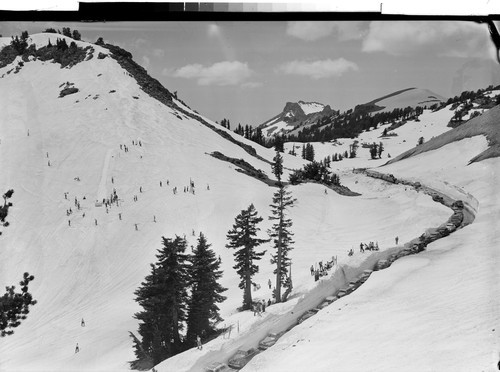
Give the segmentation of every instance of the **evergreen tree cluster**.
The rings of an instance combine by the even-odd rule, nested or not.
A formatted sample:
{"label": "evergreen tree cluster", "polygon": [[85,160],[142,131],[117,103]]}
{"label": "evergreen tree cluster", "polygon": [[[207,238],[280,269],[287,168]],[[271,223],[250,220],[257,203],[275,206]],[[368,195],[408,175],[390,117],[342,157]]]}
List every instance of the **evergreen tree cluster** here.
{"label": "evergreen tree cluster", "polygon": [[302,158],[306,160],[313,161],[314,161],[315,153],[313,145],[309,143],[305,143],[307,144],[303,144],[302,151]]}
{"label": "evergreen tree cluster", "polygon": [[372,159],[376,159],[379,158],[380,160],[383,150],[384,150],[383,143],[381,142],[378,144],[376,144],[375,142],[371,144],[369,148],[370,150],[370,154]]}
{"label": "evergreen tree cluster", "polygon": [[211,337],[216,333],[215,325],[222,320],[218,313],[219,309],[217,304],[224,301],[225,297],[221,295],[226,289],[216,282],[222,275],[220,264],[204,235],[200,233],[196,247],[191,255],[186,253],[187,243],[186,239],[177,236],[173,239],[162,237],[162,248],[158,250],[157,262],[151,265],[151,271],[139,288],[135,292],[136,300],[144,309],[133,316],[140,321],[138,331],[140,338],[130,333],[133,340],[136,359],[129,363],[133,369],[148,369],[166,359],[195,345],[197,336],[203,339]]}
{"label": "evergreen tree cluster", "polygon": [[220,123],[220,125],[221,125],[229,130],[230,130],[230,123],[229,119],[223,118]]}
{"label": "evergreen tree cluster", "polygon": [[81,35],[79,31],[77,30],[70,31],[72,30],[68,27],[63,27],[62,32],[60,30],[56,30],[53,28],[48,28],[43,31],[45,33],[56,33],[61,34],[67,37],[72,38],[75,40],[81,40]]}
{"label": "evergreen tree cluster", "polygon": [[29,312],[29,307],[35,305],[37,302],[28,291],[29,284],[35,277],[26,272],[23,274],[23,280],[19,283],[21,287],[21,292],[15,292],[15,286],[10,286],[6,287],[6,293],[0,297],[0,336],[3,337],[13,334],[14,332],[13,328],[18,327],[21,323],[21,321],[26,319]]}
{"label": "evergreen tree cluster", "polygon": [[[35,44],[28,45],[27,41],[29,36],[26,30],[19,36],[12,37],[11,43],[3,48],[0,52],[0,68],[5,66],[13,62],[17,56],[21,56],[24,62],[29,61],[28,57],[32,56],[43,61],[52,60],[57,63],[60,63],[62,67],[71,66],[84,60],[87,55],[87,51],[90,47],[84,49],[77,46],[73,40],[68,46],[65,38],[58,38],[55,46],[49,41],[48,45],[37,49]],[[79,32],[75,30],[69,37],[79,41]],[[69,28],[64,32],[68,33]]]}
{"label": "evergreen tree cluster", "polygon": [[258,127],[254,129],[248,125],[243,126],[239,123],[237,127],[235,128],[234,132],[242,136],[247,139],[266,147],[272,147],[274,143],[274,139],[266,140],[262,133],[262,129]]}
{"label": "evergreen tree cluster", "polygon": [[305,165],[302,169],[296,170],[290,174],[289,178],[289,182],[293,184],[298,184],[302,182],[309,181],[313,181],[321,183],[328,186],[341,186],[339,176],[336,174],[331,172],[328,168],[324,163],[314,161]]}
{"label": "evergreen tree cluster", "polygon": [[318,119],[317,123],[307,127],[302,128],[296,135],[287,135],[285,141],[302,142],[324,142],[333,140],[337,138],[355,138],[363,131],[376,128],[382,124],[399,120],[415,118],[423,112],[424,107],[419,107],[415,108],[409,107],[401,109],[397,108],[390,112],[372,113],[377,108],[369,105],[357,105],[354,110],[350,109],[342,113],[328,114],[330,120]]}

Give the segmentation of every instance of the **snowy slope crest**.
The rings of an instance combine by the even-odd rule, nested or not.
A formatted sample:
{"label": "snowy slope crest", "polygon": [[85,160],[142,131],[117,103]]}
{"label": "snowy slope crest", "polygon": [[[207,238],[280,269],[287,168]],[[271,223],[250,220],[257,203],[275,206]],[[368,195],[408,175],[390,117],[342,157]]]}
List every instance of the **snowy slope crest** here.
{"label": "snowy slope crest", "polygon": [[445,98],[427,89],[417,88],[411,88],[399,91],[372,101],[368,104],[374,104],[383,109],[375,112],[389,112],[397,108],[403,108],[410,107],[414,108],[418,106],[425,107],[425,106],[429,107],[447,100]]}

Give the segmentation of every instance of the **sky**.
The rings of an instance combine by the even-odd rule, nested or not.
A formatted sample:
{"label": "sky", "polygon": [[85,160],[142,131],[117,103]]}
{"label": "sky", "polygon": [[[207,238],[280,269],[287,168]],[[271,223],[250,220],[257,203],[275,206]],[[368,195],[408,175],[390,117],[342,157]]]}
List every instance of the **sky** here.
{"label": "sky", "polygon": [[229,119],[233,129],[238,123],[256,126],[279,114],[287,102],[319,102],[342,111],[398,90],[412,87],[425,88],[445,97],[453,96],[465,90],[483,88],[491,84],[500,84],[500,73],[486,24],[461,21],[278,21],[216,22],[199,21],[195,22],[110,22],[106,23],[50,22],[0,22],[0,34],[4,36],[18,35],[24,30],[35,34],[49,27],[60,29],[67,27],[79,30],[84,41],[95,42],[100,35],[107,42],[118,45],[131,52],[135,61],[141,65],[155,78],[192,108],[212,120]]}

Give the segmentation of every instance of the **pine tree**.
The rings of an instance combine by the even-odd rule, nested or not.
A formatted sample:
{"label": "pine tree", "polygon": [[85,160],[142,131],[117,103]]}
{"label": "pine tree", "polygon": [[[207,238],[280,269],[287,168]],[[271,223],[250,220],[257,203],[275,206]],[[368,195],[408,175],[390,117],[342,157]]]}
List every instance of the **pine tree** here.
{"label": "pine tree", "polygon": [[190,282],[191,290],[191,297],[188,304],[188,311],[186,341],[187,346],[195,346],[197,334],[202,338],[207,337],[215,333],[215,324],[222,321],[217,304],[222,302],[227,298],[220,294],[228,289],[222,287],[217,281],[221,278],[223,273],[220,269],[220,263],[207,241],[203,233],[200,233],[197,245],[191,257]]}
{"label": "pine tree", "polygon": [[265,251],[257,253],[256,248],[268,240],[256,238],[256,234],[260,229],[255,226],[264,219],[257,216],[257,211],[252,203],[246,210],[242,210],[240,214],[236,217],[232,230],[228,231],[227,235],[228,243],[225,248],[237,249],[234,254],[236,265],[232,267],[236,269],[241,279],[239,284],[239,288],[244,290],[242,310],[247,310],[252,308],[252,297],[251,293],[252,277],[259,271],[259,267],[254,262],[260,260],[265,253]]}
{"label": "pine tree", "polygon": [[291,249],[294,242],[292,239],[293,234],[290,230],[292,223],[291,219],[286,217],[286,213],[287,209],[293,206],[296,201],[291,195],[291,192],[287,191],[285,187],[281,186],[273,196],[273,204],[270,205],[272,214],[269,219],[276,222],[273,224],[272,229],[268,230],[269,237],[273,241],[276,252],[271,255],[271,263],[276,264],[276,268],[273,272],[276,276],[276,286],[274,295],[276,302],[286,301],[286,298],[281,298],[281,286],[287,281],[288,269],[291,264],[288,254]]}
{"label": "pine tree", "polygon": [[378,146],[378,157],[381,158],[382,153],[384,149],[382,142],[380,142]]}
{"label": "pine tree", "polygon": [[37,302],[28,291],[28,286],[30,281],[34,280],[34,276],[26,272],[23,274],[23,280],[19,283],[21,286],[21,293],[15,293],[15,286],[6,287],[6,293],[0,297],[0,336],[2,337],[13,334],[14,332],[11,328],[17,328],[21,323],[21,321],[26,319],[29,312],[29,306],[34,306]]}
{"label": "pine tree", "polygon": [[281,177],[283,173],[283,158],[280,153],[276,150],[276,155],[273,159],[272,170],[278,181],[278,185],[282,185],[281,181]]}
{"label": "pine tree", "polygon": [[188,281],[188,257],[185,253],[187,244],[185,239],[176,236],[175,240],[162,237],[163,245],[156,256],[159,261],[155,264],[151,264],[151,273],[134,293],[137,301],[144,310],[135,314],[134,317],[140,321],[138,332],[142,338],[141,343],[142,349],[153,359],[154,365],[182,351],[183,347],[180,332],[186,319],[186,309],[188,297],[187,293]]}
{"label": "pine tree", "polygon": [[376,143],[373,143],[370,147],[370,151],[371,159],[376,159],[378,151],[377,148],[378,147]]}

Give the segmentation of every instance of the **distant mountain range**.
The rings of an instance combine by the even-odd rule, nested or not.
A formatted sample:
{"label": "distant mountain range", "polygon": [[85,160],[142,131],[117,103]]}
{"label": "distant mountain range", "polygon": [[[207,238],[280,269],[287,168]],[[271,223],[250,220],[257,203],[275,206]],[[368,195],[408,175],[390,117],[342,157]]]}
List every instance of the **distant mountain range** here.
{"label": "distant mountain range", "polygon": [[[258,126],[265,137],[269,137],[286,134],[297,134],[299,130],[321,121],[328,117],[330,121],[341,113],[333,109],[328,105],[316,102],[308,102],[300,101],[296,103],[292,102],[287,102],[282,112]],[[389,112],[397,108],[403,108],[410,107],[414,108],[418,106],[427,107],[447,101],[444,97],[427,89],[413,88],[406,88],[392,93],[363,104],[357,105],[354,110],[361,110],[372,113],[379,112]]]}

